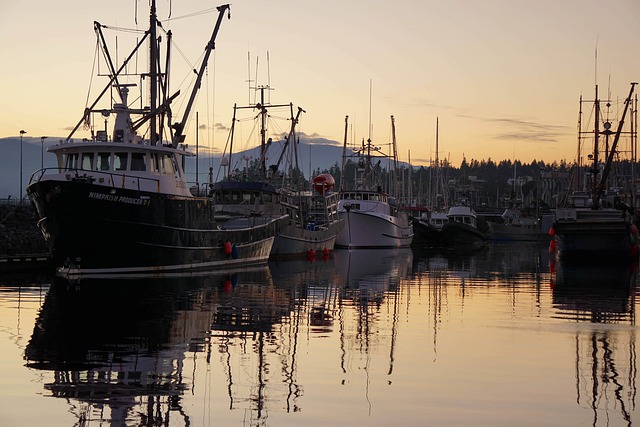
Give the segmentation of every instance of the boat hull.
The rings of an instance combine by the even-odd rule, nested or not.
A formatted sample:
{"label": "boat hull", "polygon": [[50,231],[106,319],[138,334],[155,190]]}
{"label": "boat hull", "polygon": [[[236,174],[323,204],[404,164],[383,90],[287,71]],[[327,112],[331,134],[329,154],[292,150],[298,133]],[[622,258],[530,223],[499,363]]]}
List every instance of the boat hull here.
{"label": "boat hull", "polygon": [[502,241],[543,241],[548,240],[549,236],[548,231],[542,231],[539,224],[520,225],[504,224],[491,222],[487,222],[489,229],[491,240]]}
{"label": "boat hull", "polygon": [[514,221],[506,223],[501,223],[489,221],[487,223],[491,240],[498,241],[546,241],[549,237],[549,231],[553,222],[553,215],[549,214],[543,214],[539,219],[531,218],[519,218]]}
{"label": "boat hull", "polygon": [[279,257],[289,255],[304,255],[308,254],[312,251],[315,253],[322,253],[333,250],[335,246],[337,235],[344,225],[344,220],[339,220],[331,223],[326,227],[314,229],[304,229],[293,223],[284,227],[280,233],[275,238],[271,251],[271,257]]}
{"label": "boat hull", "polygon": [[394,216],[386,215],[373,212],[350,210],[339,212],[339,217],[345,220],[344,228],[337,234],[336,243],[336,247],[355,248],[385,248],[410,247],[413,237],[413,229],[407,215]]}
{"label": "boat hull", "polygon": [[632,261],[633,249],[636,244],[631,231],[631,220],[625,212],[613,209],[594,210],[588,209],[557,209],[556,214],[556,221],[553,226],[554,243],[557,259],[575,261],[586,260],[613,261],[619,261],[623,262]]}
{"label": "boat hull", "polygon": [[469,225],[457,222],[449,222],[443,226],[440,237],[445,247],[450,249],[459,250],[475,250],[480,248],[486,244],[486,235],[476,228]]}
{"label": "boat hull", "polygon": [[412,242],[412,246],[423,247],[433,247],[435,248],[443,246],[440,230],[427,222],[427,220],[421,220],[413,217],[412,223],[414,235]]}
{"label": "boat hull", "polygon": [[48,244],[58,274],[64,276],[85,276],[118,273],[146,273],[201,269],[216,269],[250,265],[266,262],[282,221],[256,218],[250,227],[234,228],[214,220],[214,208],[210,199],[178,196],[110,187],[83,182],[44,179],[31,184],[26,191],[39,216],[38,224]]}

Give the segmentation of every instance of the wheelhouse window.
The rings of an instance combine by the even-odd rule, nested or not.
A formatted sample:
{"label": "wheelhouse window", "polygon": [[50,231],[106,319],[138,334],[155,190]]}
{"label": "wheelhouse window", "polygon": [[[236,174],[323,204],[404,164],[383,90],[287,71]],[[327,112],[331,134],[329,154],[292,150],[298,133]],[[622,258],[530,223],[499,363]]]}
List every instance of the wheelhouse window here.
{"label": "wheelhouse window", "polygon": [[81,169],[88,170],[89,170],[93,169],[93,165],[94,153],[82,153],[82,156]]}
{"label": "wheelhouse window", "polygon": [[177,174],[174,161],[172,156],[168,154],[163,154],[161,160],[161,172],[164,174],[177,176]]}
{"label": "wheelhouse window", "polygon": [[144,171],[146,170],[145,159],[144,153],[131,153],[131,170],[134,171]]}
{"label": "wheelhouse window", "polygon": [[101,152],[97,154],[97,156],[95,165],[95,169],[98,170],[102,171],[106,171],[110,170],[110,166],[111,154],[110,152]]}
{"label": "wheelhouse window", "polygon": [[128,153],[124,152],[117,152],[115,153],[114,154],[114,170],[119,171],[123,171],[127,170],[128,158]]}
{"label": "wheelhouse window", "polygon": [[150,153],[149,158],[150,156],[150,171],[154,173],[160,173],[160,164],[157,153]]}
{"label": "wheelhouse window", "polygon": [[70,170],[74,169],[78,169],[79,166],[78,161],[79,157],[79,153],[69,153],[66,158],[65,167],[65,168]]}

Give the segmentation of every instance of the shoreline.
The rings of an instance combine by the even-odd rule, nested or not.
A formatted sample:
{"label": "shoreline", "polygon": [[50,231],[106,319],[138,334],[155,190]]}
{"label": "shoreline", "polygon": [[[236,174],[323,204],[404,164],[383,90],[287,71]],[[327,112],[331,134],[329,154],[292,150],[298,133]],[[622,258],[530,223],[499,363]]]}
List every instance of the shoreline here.
{"label": "shoreline", "polygon": [[30,203],[0,203],[0,271],[4,272],[13,271],[22,271],[32,269],[47,269],[51,266],[49,250],[37,225],[37,215]]}

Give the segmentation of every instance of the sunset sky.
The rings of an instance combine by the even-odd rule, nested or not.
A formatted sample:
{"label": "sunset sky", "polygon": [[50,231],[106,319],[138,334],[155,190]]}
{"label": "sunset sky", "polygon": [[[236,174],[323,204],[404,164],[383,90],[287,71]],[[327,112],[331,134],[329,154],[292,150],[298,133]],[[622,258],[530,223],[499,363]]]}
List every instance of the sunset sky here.
{"label": "sunset sky", "polygon": [[[340,1],[244,0],[231,4],[231,20],[224,19],[217,39],[215,55],[198,102],[200,125],[218,129],[207,133],[208,144],[219,150],[226,140],[234,102],[244,106],[249,102],[248,69],[250,64],[252,76],[261,85],[270,85],[271,103],[292,103],[305,109],[298,131],[342,143],[345,115],[349,115],[351,141],[368,137],[371,82],[372,140],[380,145],[391,140],[390,116],[395,115],[398,150],[401,160],[424,165],[434,156],[436,116],[439,120],[440,157],[448,157],[455,166],[470,159],[574,160],[576,152],[576,130],[580,94],[592,99],[596,81],[604,97],[609,91],[613,100],[625,98],[631,82],[640,80],[640,2],[636,0],[540,0],[535,2],[514,0],[393,1]],[[102,2],[71,0],[25,2],[0,0],[0,138],[18,136],[22,128],[28,137],[52,136],[65,137],[82,115],[91,78],[96,39],[92,21],[116,27],[137,28],[134,19],[137,10],[139,30],[147,27],[149,1],[113,0]],[[173,59],[195,63],[210,35],[217,11],[183,18],[222,4],[202,0],[180,1],[158,0],[158,15],[165,29],[172,29],[176,46]],[[119,57],[124,59],[129,33],[105,33],[112,47],[118,34]],[[186,73],[174,75],[175,89]],[[94,90],[105,84],[94,79]]]}

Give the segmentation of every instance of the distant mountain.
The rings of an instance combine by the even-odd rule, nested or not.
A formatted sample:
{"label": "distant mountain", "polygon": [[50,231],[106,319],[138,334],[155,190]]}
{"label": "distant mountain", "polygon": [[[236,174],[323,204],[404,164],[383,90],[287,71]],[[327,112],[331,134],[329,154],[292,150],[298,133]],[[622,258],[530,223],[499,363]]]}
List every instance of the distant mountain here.
{"label": "distant mountain", "polygon": [[[0,199],[6,199],[10,194],[13,199],[18,196],[20,184],[20,137],[12,137],[8,138],[0,138],[0,150],[3,154],[0,158]],[[37,170],[41,169],[41,158],[45,167],[56,167],[55,158],[50,154],[46,153],[46,148],[56,143],[60,138],[46,138],[44,145],[44,156],[41,156],[41,148],[42,146],[40,138],[33,138],[23,137],[22,154],[22,188],[24,193],[33,172]]]}
{"label": "distant mountain", "polygon": [[[335,165],[341,166],[342,160],[342,146],[332,141],[319,138],[311,138],[301,137],[297,148],[298,156],[298,166],[305,176],[309,177],[310,173],[318,169],[326,170]],[[220,169],[221,154],[216,156],[201,156],[198,163],[199,182],[206,182],[209,167],[213,167],[214,181],[220,180],[223,173]],[[231,168],[241,170],[252,163],[258,161],[260,150],[259,146],[254,148],[231,154]],[[277,141],[270,144],[265,161],[267,166],[276,164],[284,146],[284,141]],[[195,180],[195,158],[187,159],[186,168],[189,181]],[[280,163],[280,171],[284,168],[286,157]],[[194,151],[195,147],[189,146],[190,150]],[[227,159],[229,154],[224,154]],[[348,150],[349,155],[352,150]]]}

